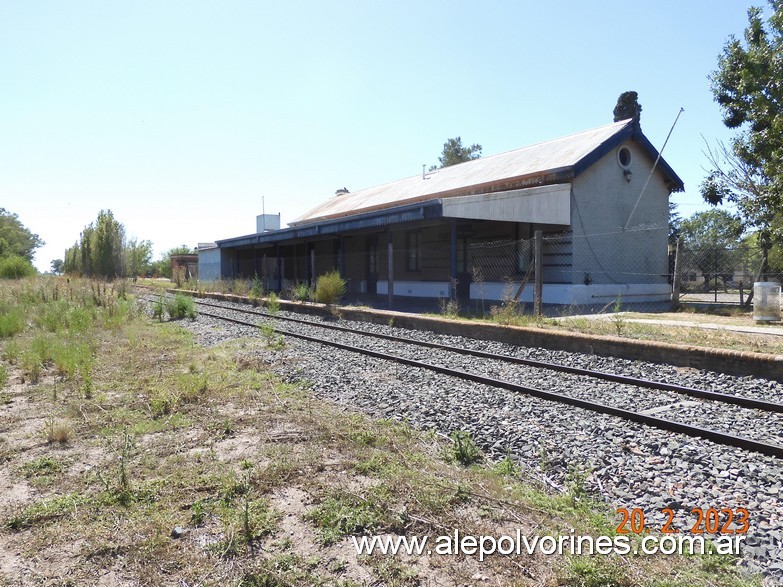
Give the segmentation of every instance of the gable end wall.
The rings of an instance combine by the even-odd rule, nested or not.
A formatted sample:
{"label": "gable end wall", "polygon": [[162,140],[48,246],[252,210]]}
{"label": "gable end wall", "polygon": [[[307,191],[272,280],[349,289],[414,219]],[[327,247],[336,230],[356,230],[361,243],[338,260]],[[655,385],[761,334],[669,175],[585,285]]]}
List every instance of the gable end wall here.
{"label": "gable end wall", "polygon": [[[573,180],[572,188],[571,225],[573,232],[573,285],[582,287],[585,295],[595,303],[610,302],[620,293],[626,302],[641,301],[642,292],[656,292],[661,297],[668,287],[668,202],[669,192],[662,173],[658,170],[651,177],[626,231],[624,227],[646,181],[654,162],[644,150],[631,140],[622,143],[632,151],[631,180],[627,181],[617,160],[617,147]],[[603,285],[600,292],[590,293],[590,288],[597,285]],[[656,229],[632,230],[653,225]]]}

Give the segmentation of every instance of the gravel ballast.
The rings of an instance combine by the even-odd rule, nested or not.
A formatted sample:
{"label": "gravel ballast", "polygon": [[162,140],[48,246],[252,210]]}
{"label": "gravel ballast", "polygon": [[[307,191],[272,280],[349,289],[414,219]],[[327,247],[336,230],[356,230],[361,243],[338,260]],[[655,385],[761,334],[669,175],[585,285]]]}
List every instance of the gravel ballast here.
{"label": "gravel ballast", "polygon": [[[652,525],[666,521],[660,510],[668,507],[675,511],[674,527],[686,533],[696,520],[691,508],[748,508],[751,526],[743,547],[742,565],[752,570],[763,570],[772,580],[783,581],[783,464],[780,460],[649,427],[584,410],[377,359],[289,337],[283,349],[261,351],[274,370],[286,380],[307,382],[317,396],[373,416],[408,420],[414,427],[447,435],[456,430],[468,431],[490,458],[498,459],[510,454],[528,476],[554,487],[564,488],[575,471],[585,473],[587,487],[615,507],[641,508]],[[393,342],[342,333],[327,334],[323,329],[276,320],[277,328],[336,339],[345,343],[481,373],[540,388],[639,410],[675,404],[691,399],[667,392],[644,390],[616,384],[415,347],[401,347]],[[783,402],[783,385],[770,381],[642,362],[515,346],[357,322],[338,321],[340,325],[370,331],[645,378],[771,401]],[[706,416],[700,402],[672,407],[691,424],[703,419],[712,428],[765,441],[781,443],[783,426],[782,416],[710,403]],[[201,315],[195,322],[184,322],[204,345],[218,344],[231,337],[260,335],[258,329],[232,324]],[[204,308],[207,312],[219,314],[224,310]],[[260,317],[244,317],[247,321],[264,320]]]}

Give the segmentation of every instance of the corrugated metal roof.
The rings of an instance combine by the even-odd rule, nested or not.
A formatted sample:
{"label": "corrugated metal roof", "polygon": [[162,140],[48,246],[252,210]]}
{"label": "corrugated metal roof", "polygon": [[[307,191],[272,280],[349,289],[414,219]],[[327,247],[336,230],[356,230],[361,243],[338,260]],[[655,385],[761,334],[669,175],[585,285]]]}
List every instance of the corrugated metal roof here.
{"label": "corrugated metal roof", "polygon": [[294,226],[406,204],[471,193],[478,188],[489,188],[494,184],[531,179],[529,185],[537,185],[535,179],[547,175],[572,171],[574,167],[603,145],[621,134],[630,136],[634,121],[626,120],[564,137],[437,170],[423,176],[419,175],[389,183],[333,197],[290,223]]}

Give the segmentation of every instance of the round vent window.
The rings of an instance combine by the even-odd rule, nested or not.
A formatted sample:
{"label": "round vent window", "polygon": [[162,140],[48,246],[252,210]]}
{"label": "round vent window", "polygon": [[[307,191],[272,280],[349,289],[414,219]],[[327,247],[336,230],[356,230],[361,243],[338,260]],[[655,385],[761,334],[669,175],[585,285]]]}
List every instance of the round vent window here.
{"label": "round vent window", "polygon": [[624,169],[629,169],[631,164],[632,159],[632,155],[630,150],[627,146],[623,146],[618,149],[617,153],[617,157],[619,165]]}

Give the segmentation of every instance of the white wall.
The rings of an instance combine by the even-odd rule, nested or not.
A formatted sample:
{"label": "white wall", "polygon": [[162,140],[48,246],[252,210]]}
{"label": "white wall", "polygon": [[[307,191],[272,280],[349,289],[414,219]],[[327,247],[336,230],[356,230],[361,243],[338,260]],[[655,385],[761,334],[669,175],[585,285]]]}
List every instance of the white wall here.
{"label": "white wall", "polygon": [[[393,287],[394,296],[411,297],[444,298],[449,297],[449,282],[432,282],[410,281],[400,281],[394,280]],[[377,281],[377,294],[388,295],[388,281]]]}
{"label": "white wall", "polygon": [[[670,288],[668,284],[592,284],[588,286],[581,284],[544,284],[542,295],[545,304],[576,305],[605,305],[614,303],[620,295],[622,303],[655,302],[665,302],[670,301],[671,295]],[[471,283],[471,300],[501,301],[513,297],[518,290],[519,282],[488,282],[481,284]],[[534,283],[528,282],[518,301],[528,304],[533,304]]]}

